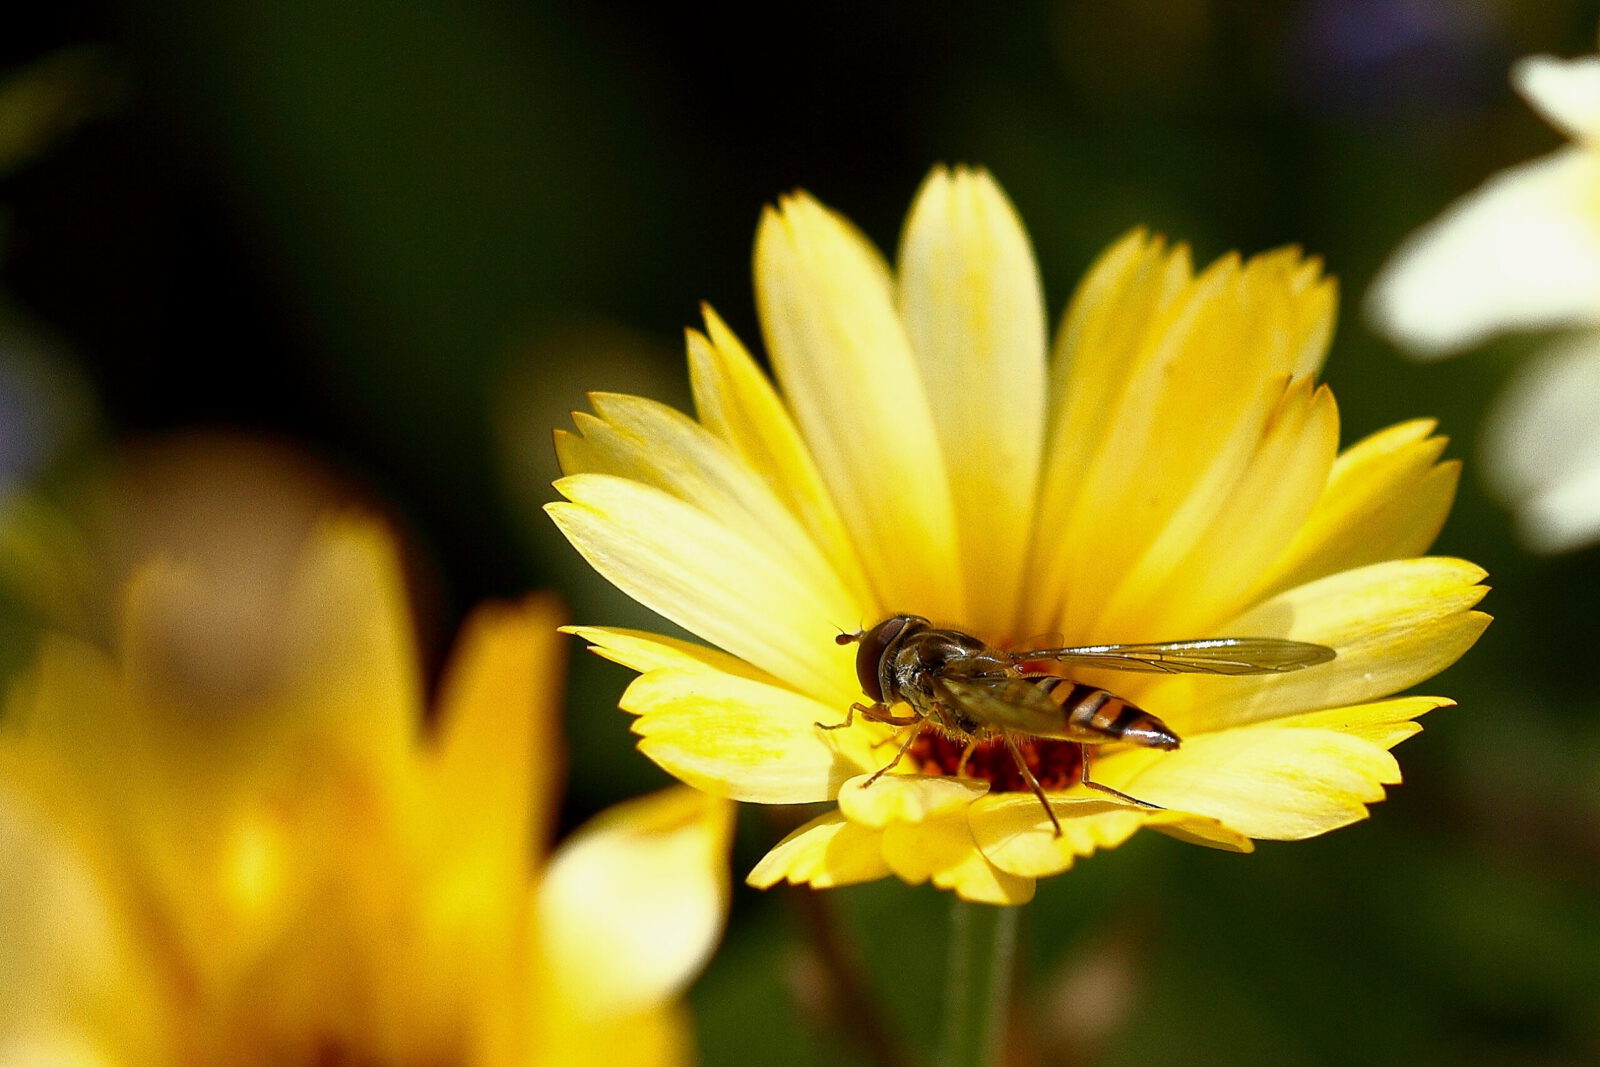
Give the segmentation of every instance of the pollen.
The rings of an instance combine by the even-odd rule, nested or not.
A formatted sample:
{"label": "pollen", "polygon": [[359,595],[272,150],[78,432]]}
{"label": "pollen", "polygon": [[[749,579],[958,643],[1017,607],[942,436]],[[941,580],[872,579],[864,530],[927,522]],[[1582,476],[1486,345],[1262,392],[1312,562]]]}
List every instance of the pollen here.
{"label": "pollen", "polygon": [[[1029,769],[1045,791],[1065,790],[1079,783],[1082,766],[1081,748],[1077,743],[1050,739],[1018,737],[1018,748]],[[977,744],[961,773],[968,777],[991,782],[991,792],[1025,792],[1030,788],[1003,741],[997,738]],[[912,743],[906,758],[921,774],[956,776],[966,743],[927,729]]]}

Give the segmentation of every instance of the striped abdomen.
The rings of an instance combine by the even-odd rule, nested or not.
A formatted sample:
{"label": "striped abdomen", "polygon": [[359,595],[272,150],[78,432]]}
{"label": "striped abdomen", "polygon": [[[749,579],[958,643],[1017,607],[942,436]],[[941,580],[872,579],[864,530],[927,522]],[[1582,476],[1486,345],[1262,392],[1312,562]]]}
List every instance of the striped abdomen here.
{"label": "striped abdomen", "polygon": [[1062,737],[1090,744],[1119,741],[1162,749],[1175,749],[1181,741],[1160,719],[1107,690],[1056,676],[1029,677],[1031,682],[1047,695],[1064,713]]}

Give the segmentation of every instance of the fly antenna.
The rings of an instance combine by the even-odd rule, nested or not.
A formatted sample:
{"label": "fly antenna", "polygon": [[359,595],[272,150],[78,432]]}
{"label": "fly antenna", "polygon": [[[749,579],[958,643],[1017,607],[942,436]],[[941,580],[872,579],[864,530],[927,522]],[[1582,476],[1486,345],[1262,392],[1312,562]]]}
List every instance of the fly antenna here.
{"label": "fly antenna", "polygon": [[842,646],[859,642],[865,634],[865,627],[859,627],[856,631],[852,632],[848,631],[843,628],[838,628],[839,632],[834,639],[837,645]]}

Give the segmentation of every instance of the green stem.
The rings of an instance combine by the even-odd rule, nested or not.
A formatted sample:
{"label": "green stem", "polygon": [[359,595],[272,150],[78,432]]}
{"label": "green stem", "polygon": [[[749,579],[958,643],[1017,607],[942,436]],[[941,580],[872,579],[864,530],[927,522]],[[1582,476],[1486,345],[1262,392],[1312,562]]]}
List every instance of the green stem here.
{"label": "green stem", "polygon": [[944,1011],[944,1031],[939,1067],[994,1067],[1001,1062],[1009,1010],[1019,908],[971,904],[956,898],[951,915],[951,934]]}

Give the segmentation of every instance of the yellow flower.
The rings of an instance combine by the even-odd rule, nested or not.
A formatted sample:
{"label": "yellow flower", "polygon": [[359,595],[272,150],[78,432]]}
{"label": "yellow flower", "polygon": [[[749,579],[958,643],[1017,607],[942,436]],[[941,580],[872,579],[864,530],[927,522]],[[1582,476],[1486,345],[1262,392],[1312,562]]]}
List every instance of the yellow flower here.
{"label": "yellow flower", "polygon": [[730,805],[682,787],[612,809],[546,856],[561,761],[554,742],[559,675],[552,605],[538,599],[481,609],[468,621],[429,727],[396,553],[382,529],[352,519],[319,523],[277,588],[269,623],[230,615],[230,588],[201,568],[155,561],[128,582],[111,651],[59,633],[46,637],[33,666],[12,689],[0,741],[0,1063],[80,1065],[570,1064],[598,1046],[618,1065],[688,1062],[687,1027],[677,996],[709,951],[724,918]]}
{"label": "yellow flower", "polygon": [[[1048,362],[1044,307],[1031,248],[1013,208],[985,172],[939,170],[925,183],[909,215],[895,271],[849,223],[803,194],[787,198],[760,222],[755,259],[758,311],[782,396],[714,313],[688,343],[698,421],[644,398],[601,394],[557,444],[566,473],[551,515],[586,559],[622,590],[721,650],[645,633],[578,627],[599,653],[641,672],[623,696],[644,753],[690,785],[747,802],[838,804],[773,848],[749,878],[760,887],[786,879],[822,888],[890,875],[949,888],[971,900],[1018,904],[1031,896],[1035,880],[1147,827],[1181,838],[1246,852],[1253,838],[1304,839],[1360,819],[1400,775],[1389,748],[1419,729],[1411,720],[1448,700],[1389,696],[1450,665],[1482,632],[1480,569],[1466,561],[1417,557],[1441,527],[1458,479],[1428,421],[1401,423],[1337,455],[1338,417],[1329,390],[1312,386],[1329,340],[1336,297],[1316,264],[1290,249],[1192,271],[1187,250],[1134,232],[1095,263],[1069,308]],[[1075,672],[1160,716],[1183,740],[1174,752],[1107,744],[1093,762],[1094,778],[1160,808],[1124,802],[1077,785],[1078,746],[1037,739],[1032,753],[1063,834],[1001,752],[979,750],[959,776],[960,744],[926,730],[891,775],[867,783],[893,752],[890,728],[857,715],[851,728],[828,731],[862,695],[850,649],[834,638],[907,611],[1008,648],[1041,634],[1069,645],[1234,636],[1286,638],[1336,649],[1335,661],[1287,675],[1234,677]]]}

